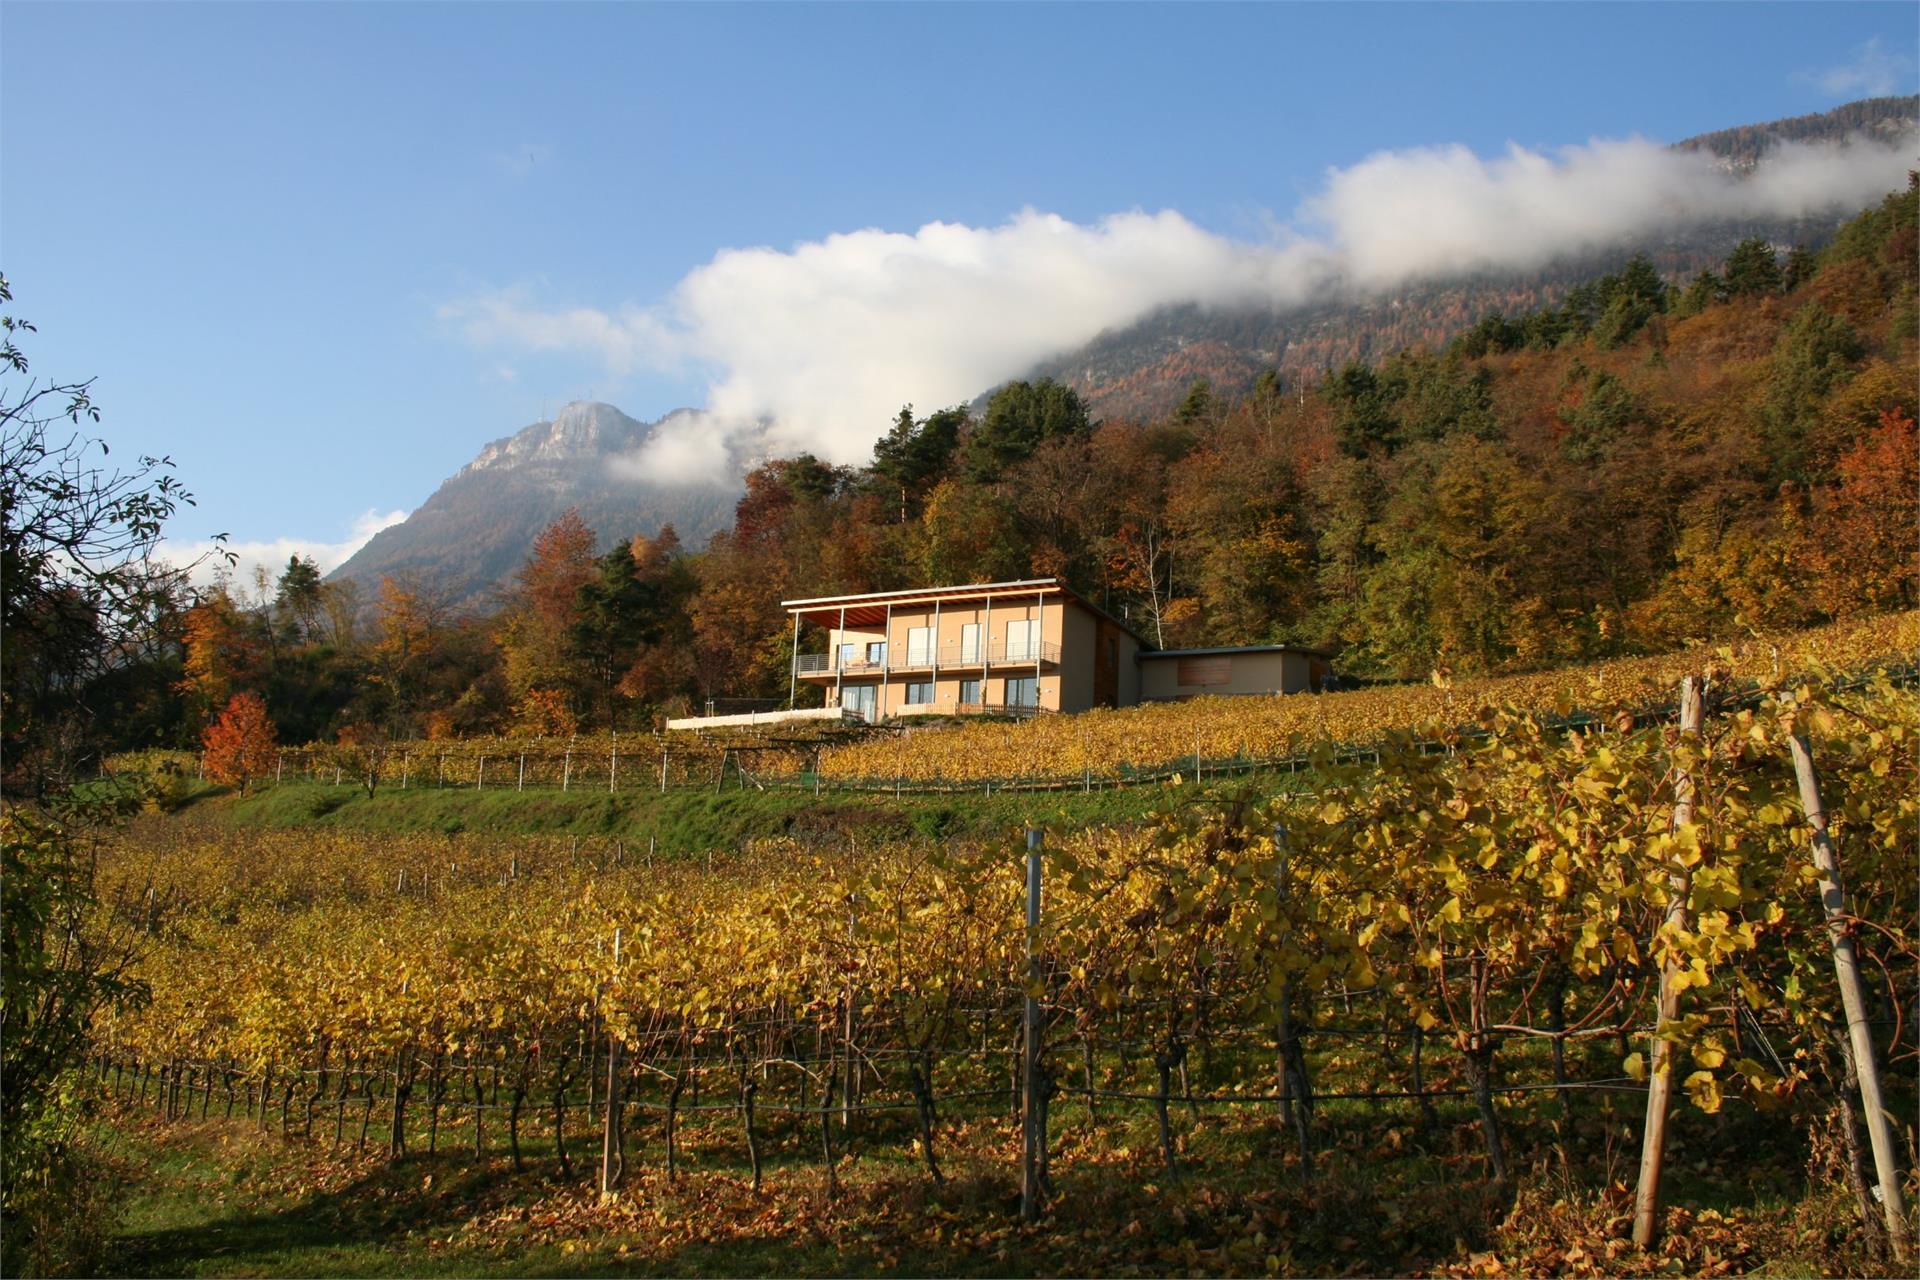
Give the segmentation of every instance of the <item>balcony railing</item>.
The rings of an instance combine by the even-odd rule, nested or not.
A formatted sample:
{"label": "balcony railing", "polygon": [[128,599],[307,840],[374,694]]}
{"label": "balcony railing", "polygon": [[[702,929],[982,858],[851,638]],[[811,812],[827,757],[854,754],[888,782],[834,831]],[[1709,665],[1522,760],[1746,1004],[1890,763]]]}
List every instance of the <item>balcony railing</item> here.
{"label": "balcony railing", "polygon": [[865,654],[849,658],[836,666],[834,653],[798,654],[795,670],[802,675],[870,675],[882,672],[911,672],[927,670],[960,670],[982,667],[982,650],[991,667],[1058,666],[1061,648],[1056,644],[1037,641],[1008,643],[1003,641],[985,645],[964,645],[958,643],[942,646],[936,651],[926,648],[904,647],[887,662],[866,659]]}

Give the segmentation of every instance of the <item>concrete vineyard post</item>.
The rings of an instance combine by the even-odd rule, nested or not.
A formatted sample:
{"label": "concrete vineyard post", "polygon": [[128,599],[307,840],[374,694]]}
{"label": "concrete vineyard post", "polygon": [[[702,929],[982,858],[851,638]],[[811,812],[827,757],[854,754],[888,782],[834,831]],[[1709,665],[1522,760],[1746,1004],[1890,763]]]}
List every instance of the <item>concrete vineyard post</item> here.
{"label": "concrete vineyard post", "polygon": [[[1673,987],[1676,965],[1670,959],[1662,965],[1656,1008],[1656,1027],[1648,1058],[1648,1089],[1641,1157],[1632,1226],[1632,1240],[1642,1248],[1650,1248],[1659,1236],[1659,1197],[1672,1085],[1672,1044],[1659,1036],[1660,1029],[1677,1019],[1679,991]],[[1704,712],[1702,681],[1696,676],[1683,677],[1679,691],[1679,722],[1680,746],[1687,747],[1699,742]],[[1677,768],[1672,771],[1674,806],[1670,830],[1677,832],[1694,821],[1695,787],[1690,768]],[[1665,927],[1683,931],[1687,927],[1690,874],[1677,869],[1670,875],[1670,896],[1665,915]]]}
{"label": "concrete vineyard post", "polygon": [[1888,1113],[1884,1103],[1872,1029],[1869,1022],[1836,847],[1831,837],[1808,741],[1797,731],[1788,738],[1801,802],[1811,833],[1813,860],[1819,875],[1819,892],[1832,950],[1836,979],[1841,995],[1890,1247],[1896,1261],[1909,1261],[1912,1250],[1904,1207],[1898,1157]]}

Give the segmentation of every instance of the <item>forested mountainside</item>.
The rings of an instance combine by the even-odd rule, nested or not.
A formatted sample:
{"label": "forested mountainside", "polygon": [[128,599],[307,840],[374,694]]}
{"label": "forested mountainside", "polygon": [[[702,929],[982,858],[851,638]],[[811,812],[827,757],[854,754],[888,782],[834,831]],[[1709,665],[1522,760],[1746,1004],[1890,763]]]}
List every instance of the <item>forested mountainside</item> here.
{"label": "forested mountainside", "polygon": [[519,568],[494,617],[458,620],[405,580],[383,579],[367,627],[343,634],[319,624],[331,585],[283,579],[278,599],[252,602],[216,595],[186,614],[172,733],[186,739],[235,691],[260,691],[285,737],[647,727],[662,713],[720,696],[786,697],[792,636],[781,598],[1057,574],[1164,647],[1294,641],[1333,649],[1339,671],[1366,678],[1516,672],[1915,606],[1919,472],[1914,425],[1920,189],[1912,184],[1845,224],[1823,252],[1784,254],[1757,236],[1676,288],[1645,257],[1567,290],[1563,305],[1483,318],[1446,346],[1345,363],[1305,388],[1269,370],[1241,397],[1195,381],[1172,411],[1143,422],[1098,421],[1072,387],[1048,381],[1010,383],[979,412],[903,413],[862,468],[832,467],[808,456],[770,461],[749,472],[731,521],[703,550],[657,536],[635,506],[589,521],[572,511],[523,544]]}
{"label": "forested mountainside", "polygon": [[[1796,244],[1816,249],[1831,237],[1839,218],[1701,225],[1656,241],[1622,245],[1616,251],[1556,263],[1547,270],[1520,275],[1419,285],[1387,294],[1330,301],[1306,308],[1221,310],[1190,307],[1169,309],[1101,335],[1076,351],[1039,362],[1027,376],[1051,378],[1071,386],[1085,399],[1096,417],[1142,420],[1171,411],[1195,377],[1205,377],[1224,394],[1245,394],[1263,370],[1276,367],[1293,382],[1316,380],[1325,370],[1352,360],[1374,360],[1411,345],[1436,349],[1490,312],[1515,313],[1558,303],[1577,283],[1620,268],[1634,253],[1644,254],[1669,280],[1689,275],[1725,257],[1740,240],[1759,235],[1783,250]],[[1749,168],[1781,141],[1831,141],[1859,134],[1893,134],[1920,121],[1920,97],[1887,97],[1857,102],[1826,113],[1719,131],[1676,143],[1679,149],[1711,151],[1737,168]]]}
{"label": "forested mountainside", "polygon": [[667,525],[694,546],[728,523],[737,486],[703,486],[653,482],[622,467],[660,423],[641,423],[607,404],[576,402],[563,407],[552,421],[532,424],[514,435],[489,444],[403,522],[382,531],[333,573],[333,580],[354,582],[369,599],[385,575],[416,577],[455,612],[491,612],[538,532],[572,507],[595,527],[652,533]]}
{"label": "forested mountainside", "polygon": [[1676,149],[1708,151],[1740,168],[1750,168],[1782,143],[1826,141],[1860,135],[1890,137],[1909,127],[1920,114],[1920,95],[1870,98],[1846,104],[1829,111],[1710,132],[1677,142]]}

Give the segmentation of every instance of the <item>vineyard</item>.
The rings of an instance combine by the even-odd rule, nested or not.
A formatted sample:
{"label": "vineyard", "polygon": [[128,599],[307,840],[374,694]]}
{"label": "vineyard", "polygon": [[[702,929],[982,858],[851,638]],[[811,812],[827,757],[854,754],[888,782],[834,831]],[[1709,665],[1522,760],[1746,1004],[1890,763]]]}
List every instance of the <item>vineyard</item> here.
{"label": "vineyard", "polygon": [[979,783],[988,779],[1064,783],[1181,769],[1244,767],[1246,761],[1291,759],[1325,743],[1370,747],[1389,735],[1467,724],[1484,704],[1564,717],[1670,703],[1678,678],[1712,660],[1731,683],[1749,682],[1808,667],[1848,670],[1888,660],[1907,665],[1920,650],[1920,613],[1909,612],[1739,643],[1711,656],[1692,651],[1529,674],[1484,679],[1269,698],[1207,698],[1011,723],[981,722],[945,732],[925,732],[828,749],[820,764],[827,778],[876,785],[903,778],[920,783]]}
{"label": "vineyard", "polygon": [[[1421,1133],[1472,1142],[1451,1173],[1510,1189],[1577,1115],[1639,1119],[1649,1085],[1687,1099],[1677,1130],[1754,1114],[1838,1158],[1868,1239],[1903,1249],[1900,1187],[1873,1168],[1888,1126],[1848,1083],[1882,1063],[1909,1151],[1915,1054],[1915,693],[1884,680],[1842,691],[1811,680],[1707,717],[1698,732],[1610,719],[1571,734],[1524,710],[1480,713],[1483,734],[1441,753],[1385,738],[1376,764],[1321,769],[1313,792],[1251,805],[1225,784],[1137,829],[1054,830],[1018,843],[810,847],[769,841],[705,867],[565,841],[467,842],[455,863],[438,843],[308,836],[264,850],[248,840],[140,836],[103,852],[101,942],[127,948],[152,999],[98,1027],[98,1070],[114,1095],[170,1118],[216,1113],[313,1141],[407,1154],[505,1138],[514,1166],[549,1152],[561,1174],[614,1192],[650,1161],[670,1181],[727,1154],[754,1188],[814,1167],[830,1194],[882,1145],[911,1153],[928,1184],[1017,1178],[1035,1212],[1093,1187],[1116,1158],[1090,1137],[1099,1118],[1142,1117],[1151,1136],[1134,1169],[1209,1173],[1210,1134],[1264,1134],[1236,1158],[1303,1187]],[[1822,839],[1789,760],[1795,737],[1809,747],[1845,871],[1838,916],[1815,863]],[[1831,942],[1837,928],[1864,970],[1864,1004],[1849,1040]],[[1902,644],[1911,616],[1849,643]],[[1220,1256],[1218,1268],[1262,1270],[1261,1257]],[[1621,697],[1650,692],[1617,671]]]}

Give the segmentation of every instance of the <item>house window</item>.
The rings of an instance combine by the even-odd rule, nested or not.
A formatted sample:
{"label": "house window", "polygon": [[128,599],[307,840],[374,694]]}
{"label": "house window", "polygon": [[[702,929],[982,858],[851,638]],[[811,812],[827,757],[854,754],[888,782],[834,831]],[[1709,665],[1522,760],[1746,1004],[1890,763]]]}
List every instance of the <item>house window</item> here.
{"label": "house window", "polygon": [[1008,623],[1005,657],[1008,662],[1033,661],[1039,657],[1039,623],[1034,620],[1015,620]]}
{"label": "house window", "polygon": [[858,646],[852,643],[842,643],[839,647],[839,657],[838,666],[842,668],[850,667],[857,662]]}
{"label": "house window", "polygon": [[864,719],[870,721],[875,719],[877,707],[877,687],[873,685],[848,685],[842,691],[841,705],[844,709],[854,712]]}
{"label": "house window", "polygon": [[934,685],[932,681],[916,681],[905,684],[905,703],[910,706],[922,706],[931,705],[934,701]]}
{"label": "house window", "polygon": [[959,661],[964,664],[976,664],[980,662],[981,628],[976,622],[961,626],[961,644]]}
{"label": "house window", "polygon": [[1033,677],[1010,678],[1005,681],[1005,702],[1008,707],[1021,707],[1030,708],[1038,706],[1038,681],[1034,676]]}
{"label": "house window", "polygon": [[978,679],[968,679],[959,681],[959,700],[960,705],[976,706],[981,705],[983,701],[982,681]]}
{"label": "house window", "polygon": [[932,664],[934,645],[932,627],[915,627],[908,629],[906,663],[913,666],[927,666]]}
{"label": "house window", "polygon": [[887,652],[887,643],[883,642],[870,642],[866,647],[866,662],[871,665],[882,665],[886,662]]}

